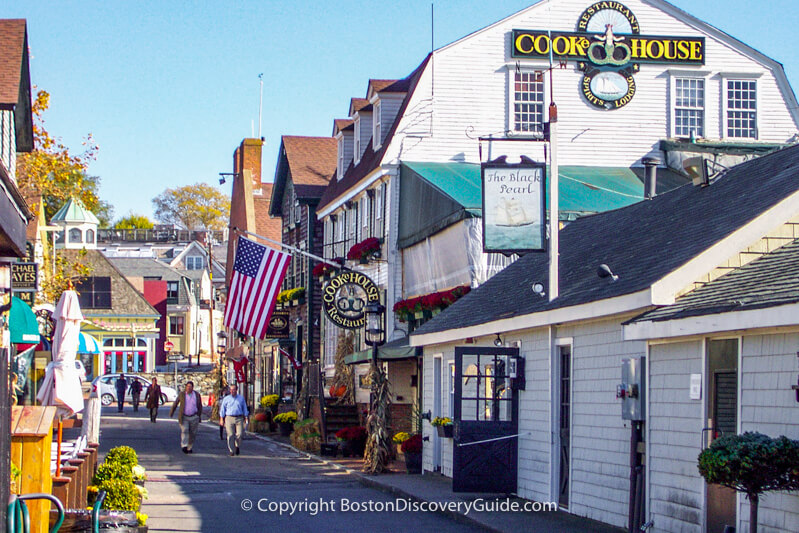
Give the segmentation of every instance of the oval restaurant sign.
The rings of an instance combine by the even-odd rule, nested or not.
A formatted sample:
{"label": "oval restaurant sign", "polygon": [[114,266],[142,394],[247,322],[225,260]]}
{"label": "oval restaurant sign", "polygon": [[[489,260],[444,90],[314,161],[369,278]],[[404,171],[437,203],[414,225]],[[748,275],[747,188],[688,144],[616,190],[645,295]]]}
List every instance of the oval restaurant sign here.
{"label": "oval restaurant sign", "polygon": [[584,75],[581,85],[581,91],[587,101],[598,108],[610,110],[621,108],[631,101],[637,90],[633,74],[640,70],[639,63],[704,65],[705,59],[705,37],[680,37],[641,35],[638,20],[632,11],[622,3],[613,1],[600,1],[590,5],[578,18],[576,32],[557,32],[545,30],[513,30],[511,48],[513,58],[546,59],[552,58],[562,61],[577,61]]}
{"label": "oval restaurant sign", "polygon": [[323,308],[328,317],[336,326],[346,329],[358,329],[365,326],[365,307],[368,302],[379,301],[379,290],[377,286],[369,277],[357,272],[348,271],[341,273],[327,282],[323,288]]}

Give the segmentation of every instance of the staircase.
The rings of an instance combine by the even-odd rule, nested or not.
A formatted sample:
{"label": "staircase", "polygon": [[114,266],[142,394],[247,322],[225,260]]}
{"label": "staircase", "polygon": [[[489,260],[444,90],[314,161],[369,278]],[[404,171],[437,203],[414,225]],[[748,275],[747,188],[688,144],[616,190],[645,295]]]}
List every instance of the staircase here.
{"label": "staircase", "polygon": [[335,405],[335,399],[326,399],[325,407],[326,439],[334,438],[336,432],[346,427],[355,426],[359,426],[360,422],[357,405]]}

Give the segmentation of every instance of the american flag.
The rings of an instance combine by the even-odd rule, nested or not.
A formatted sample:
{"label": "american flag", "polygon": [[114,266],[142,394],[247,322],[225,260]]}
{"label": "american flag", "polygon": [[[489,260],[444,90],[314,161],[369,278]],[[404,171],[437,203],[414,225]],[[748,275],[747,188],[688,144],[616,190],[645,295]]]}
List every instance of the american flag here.
{"label": "american flag", "polygon": [[224,318],[224,325],[247,335],[263,338],[267,330],[268,322],[275,305],[276,297],[288,266],[290,255],[264,246],[245,238],[239,236],[235,257],[233,273]]}

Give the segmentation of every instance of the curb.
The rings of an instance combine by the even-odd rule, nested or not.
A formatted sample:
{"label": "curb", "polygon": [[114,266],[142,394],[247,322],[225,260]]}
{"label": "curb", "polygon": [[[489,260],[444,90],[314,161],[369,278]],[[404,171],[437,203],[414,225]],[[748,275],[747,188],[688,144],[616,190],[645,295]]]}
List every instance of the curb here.
{"label": "curb", "polygon": [[[273,439],[267,436],[245,431],[245,433],[261,440],[269,441],[286,449],[327,465],[346,472],[354,476],[362,485],[418,502],[429,502],[430,500],[417,496],[403,489],[382,483],[369,476],[325,458],[314,454],[297,449],[291,445]],[[506,530],[495,528],[465,514],[447,509],[437,509],[435,513],[449,517],[460,523],[471,525],[493,533],[506,533]]]}

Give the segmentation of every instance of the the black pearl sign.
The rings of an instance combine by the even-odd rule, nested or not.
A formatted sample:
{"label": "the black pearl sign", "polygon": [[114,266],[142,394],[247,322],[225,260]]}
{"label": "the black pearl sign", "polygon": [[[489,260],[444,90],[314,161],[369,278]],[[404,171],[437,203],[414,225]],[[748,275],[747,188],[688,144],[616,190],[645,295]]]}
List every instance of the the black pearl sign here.
{"label": "the black pearl sign", "polygon": [[323,309],[330,320],[337,326],[344,329],[359,329],[365,326],[365,307],[368,302],[379,301],[379,288],[369,277],[357,272],[348,271],[341,273],[327,282],[323,287]]}

